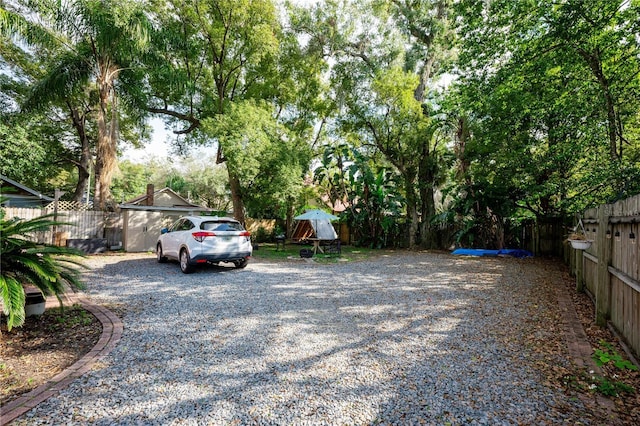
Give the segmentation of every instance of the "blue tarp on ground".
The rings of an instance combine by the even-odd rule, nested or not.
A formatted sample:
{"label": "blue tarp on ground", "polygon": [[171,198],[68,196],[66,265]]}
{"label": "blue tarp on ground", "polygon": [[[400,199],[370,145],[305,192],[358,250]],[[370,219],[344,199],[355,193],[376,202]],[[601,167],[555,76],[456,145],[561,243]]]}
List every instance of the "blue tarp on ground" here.
{"label": "blue tarp on ground", "polygon": [[533,257],[532,253],[526,250],[518,249],[503,249],[499,250],[477,249],[469,249],[461,248],[453,251],[452,254],[455,255],[483,256],[507,256],[520,258],[529,257]]}

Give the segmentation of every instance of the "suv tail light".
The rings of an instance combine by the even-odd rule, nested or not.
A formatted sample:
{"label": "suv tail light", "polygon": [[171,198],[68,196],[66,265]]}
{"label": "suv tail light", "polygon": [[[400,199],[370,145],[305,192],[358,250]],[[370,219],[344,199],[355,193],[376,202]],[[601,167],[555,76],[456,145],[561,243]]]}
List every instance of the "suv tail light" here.
{"label": "suv tail light", "polygon": [[213,237],[217,235],[213,232],[209,231],[199,231],[197,232],[193,232],[192,235],[195,240],[199,242],[203,242],[206,237]]}
{"label": "suv tail light", "polygon": [[244,232],[241,232],[240,236],[250,237],[251,233],[250,235],[250,232],[246,231],[242,231]]}

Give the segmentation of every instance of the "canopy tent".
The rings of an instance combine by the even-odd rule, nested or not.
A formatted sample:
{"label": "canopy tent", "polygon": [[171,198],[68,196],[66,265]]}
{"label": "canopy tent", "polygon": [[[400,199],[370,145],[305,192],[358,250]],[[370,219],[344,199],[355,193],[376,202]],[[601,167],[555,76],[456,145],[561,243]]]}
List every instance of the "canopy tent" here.
{"label": "canopy tent", "polygon": [[291,239],[295,241],[301,241],[309,239],[334,240],[338,238],[334,228],[333,227],[330,221],[338,218],[321,210],[311,210],[294,218],[297,222],[292,235]]}

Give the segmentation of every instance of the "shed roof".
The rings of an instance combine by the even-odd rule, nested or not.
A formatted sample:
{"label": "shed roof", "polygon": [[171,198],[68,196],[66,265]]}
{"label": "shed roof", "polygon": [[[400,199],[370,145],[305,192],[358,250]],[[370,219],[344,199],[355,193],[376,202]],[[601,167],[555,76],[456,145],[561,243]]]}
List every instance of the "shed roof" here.
{"label": "shed roof", "polygon": [[8,199],[8,204],[15,206],[23,206],[37,204],[47,204],[53,202],[54,198],[42,194],[3,175],[0,175],[0,182],[1,180],[0,190],[1,194]]}
{"label": "shed roof", "polygon": [[[170,188],[167,187],[153,192],[152,198],[148,194],[141,195],[119,205],[120,209],[139,210],[156,211],[193,212],[210,211],[211,209],[190,202]],[[148,206],[148,199],[152,199],[152,204]]]}
{"label": "shed roof", "polygon": [[[153,192],[153,206],[173,207],[181,206],[202,207],[192,203],[168,187],[166,187]],[[128,201],[122,204],[141,205],[145,205],[145,203],[150,196],[147,194],[143,194]]]}

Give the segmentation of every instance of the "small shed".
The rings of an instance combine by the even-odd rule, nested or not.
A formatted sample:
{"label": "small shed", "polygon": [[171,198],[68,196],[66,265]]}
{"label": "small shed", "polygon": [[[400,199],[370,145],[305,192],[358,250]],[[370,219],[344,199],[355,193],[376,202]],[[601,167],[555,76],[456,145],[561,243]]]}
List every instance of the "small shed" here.
{"label": "small shed", "polygon": [[7,199],[3,202],[3,206],[9,207],[32,208],[41,208],[46,206],[54,201],[55,199],[44,195],[17,182],[2,175],[0,175],[0,194]]}
{"label": "small shed", "polygon": [[162,228],[167,227],[181,216],[198,214],[210,212],[211,209],[191,203],[168,187],[155,191],[153,185],[148,185],[146,194],[140,196],[119,205],[122,213],[123,225],[123,249],[128,252],[135,252],[154,251],[156,242]]}

